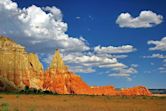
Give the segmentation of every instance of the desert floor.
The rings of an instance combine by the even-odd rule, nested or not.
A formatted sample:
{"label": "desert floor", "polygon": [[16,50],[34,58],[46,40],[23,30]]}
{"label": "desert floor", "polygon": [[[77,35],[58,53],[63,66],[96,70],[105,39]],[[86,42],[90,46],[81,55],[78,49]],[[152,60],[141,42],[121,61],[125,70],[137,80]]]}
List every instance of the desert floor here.
{"label": "desert floor", "polygon": [[150,97],[138,96],[129,97],[123,96],[114,96],[116,97],[108,96],[96,96],[76,95],[41,95],[43,94],[38,95],[28,94],[30,95],[20,94],[0,94],[0,111],[166,111],[166,96],[154,96]]}

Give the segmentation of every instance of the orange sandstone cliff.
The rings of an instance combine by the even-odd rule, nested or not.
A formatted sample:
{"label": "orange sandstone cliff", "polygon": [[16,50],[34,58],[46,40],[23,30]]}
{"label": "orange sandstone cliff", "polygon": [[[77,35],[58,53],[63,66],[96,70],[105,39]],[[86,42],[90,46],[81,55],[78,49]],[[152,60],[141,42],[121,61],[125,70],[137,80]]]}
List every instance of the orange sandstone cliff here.
{"label": "orange sandstone cliff", "polygon": [[35,54],[26,52],[24,47],[18,44],[17,44],[12,40],[3,36],[0,36],[0,89],[3,90],[21,90],[26,86],[28,86],[32,88],[41,89],[43,84],[40,78],[41,73],[43,73],[43,68],[38,58]]}
{"label": "orange sandstone cliff", "polygon": [[94,87],[90,86],[83,81],[80,76],[77,75],[70,71],[69,70],[67,66],[65,65],[58,49],[56,51],[52,61],[49,67],[44,73],[43,68],[43,67],[38,58],[35,54],[26,52],[24,47],[18,44],[17,44],[12,40],[3,36],[0,36],[0,90],[4,90],[8,91],[9,90],[13,91],[14,90],[16,91],[24,89],[25,86],[29,86],[31,88],[40,89],[44,91],[45,90],[60,94],[77,94],[98,95],[125,95],[129,96],[136,95],[143,95],[150,96],[152,95],[150,91],[146,88],[143,86],[139,86],[125,89],[117,90],[112,86],[96,86]]}

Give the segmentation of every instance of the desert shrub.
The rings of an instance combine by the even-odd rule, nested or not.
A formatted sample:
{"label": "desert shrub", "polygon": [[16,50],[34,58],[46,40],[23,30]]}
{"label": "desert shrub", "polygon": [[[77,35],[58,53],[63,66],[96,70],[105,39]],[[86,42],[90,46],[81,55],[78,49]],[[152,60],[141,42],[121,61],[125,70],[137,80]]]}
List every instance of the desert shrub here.
{"label": "desert shrub", "polygon": [[23,89],[24,93],[28,93],[30,90],[29,91],[29,86],[25,86],[24,91]]}
{"label": "desert shrub", "polygon": [[19,98],[20,95],[18,94],[16,94],[16,98]]}
{"label": "desert shrub", "polygon": [[36,94],[40,92],[41,91],[36,90],[38,89],[33,88],[29,88],[29,86],[25,86],[24,90],[21,90],[20,93],[21,93],[25,94],[23,93],[28,94]]}
{"label": "desert shrub", "polygon": [[18,108],[14,108],[14,111],[19,111],[19,109]]}
{"label": "desert shrub", "polygon": [[9,104],[7,103],[3,103],[1,104],[2,110],[3,111],[9,111]]}
{"label": "desert shrub", "polygon": [[147,99],[149,97],[143,96],[142,95],[142,99]]}
{"label": "desert shrub", "polygon": [[53,94],[53,92],[46,90],[42,92],[45,94]]}

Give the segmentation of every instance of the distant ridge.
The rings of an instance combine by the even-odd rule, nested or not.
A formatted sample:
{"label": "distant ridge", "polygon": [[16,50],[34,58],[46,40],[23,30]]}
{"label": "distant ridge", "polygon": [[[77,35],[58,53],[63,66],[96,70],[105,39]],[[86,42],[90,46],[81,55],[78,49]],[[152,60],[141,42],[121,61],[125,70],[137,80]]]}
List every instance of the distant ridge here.
{"label": "distant ridge", "polygon": [[166,94],[166,89],[150,89],[148,90],[154,94]]}

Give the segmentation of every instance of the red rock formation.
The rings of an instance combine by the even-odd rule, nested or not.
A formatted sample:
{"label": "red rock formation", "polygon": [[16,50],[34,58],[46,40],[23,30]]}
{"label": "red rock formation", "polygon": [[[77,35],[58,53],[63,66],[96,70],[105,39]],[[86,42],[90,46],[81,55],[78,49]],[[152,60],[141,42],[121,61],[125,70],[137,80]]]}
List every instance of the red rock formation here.
{"label": "red rock formation", "polygon": [[137,87],[123,89],[120,90],[119,95],[125,95],[130,96],[137,95],[141,95],[152,96],[152,94],[146,87],[142,86],[135,86]]}
{"label": "red rock formation", "polygon": [[117,95],[117,92],[113,86],[98,86],[96,87],[91,87],[92,93],[92,95]]}
{"label": "red rock formation", "polygon": [[56,50],[55,54],[49,68],[48,69],[45,74],[44,82],[43,87],[45,90],[49,90],[55,93],[62,94],[80,94],[97,95],[124,95],[128,96],[135,95],[144,95],[151,96],[151,92],[149,90],[142,86],[132,87],[134,88],[123,89],[119,91],[117,90],[112,86],[101,86],[91,87],[86,84],[81,78],[81,77],[73,73],[68,70],[67,66],[65,66],[61,56],[59,50]]}
{"label": "red rock formation", "polygon": [[88,92],[90,88],[87,84],[82,81],[80,77],[69,72],[63,75],[57,74],[54,78],[50,78],[50,77],[49,73],[46,73],[46,76],[43,87],[44,88],[51,91],[55,93],[62,94],[86,94],[90,93]]}
{"label": "red rock formation", "polygon": [[65,66],[61,56],[60,55],[59,50],[56,50],[55,54],[49,68],[48,69],[45,74],[43,87],[45,90],[49,90],[56,93],[63,94],[88,94],[90,89],[90,88],[86,83],[81,80],[80,76],[76,75],[68,70],[67,66]]}
{"label": "red rock formation", "polygon": [[43,67],[38,58],[35,54],[31,53],[27,53],[24,48],[24,47],[16,43],[10,39],[2,36],[0,36],[0,90],[19,90],[24,89],[25,86],[29,86],[31,88],[46,90],[52,91],[52,92],[60,94],[77,94],[98,95],[125,95],[129,96],[134,95],[143,95],[150,96],[152,95],[150,91],[144,87],[143,86],[139,86],[125,89],[117,90],[112,86],[101,86],[91,87],[86,84],[81,78],[81,77],[68,70],[68,68],[64,63],[59,51],[60,50],[56,50],[55,54],[49,68],[45,71],[44,75],[43,68]]}

